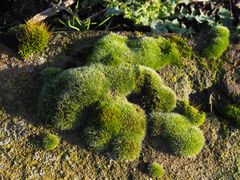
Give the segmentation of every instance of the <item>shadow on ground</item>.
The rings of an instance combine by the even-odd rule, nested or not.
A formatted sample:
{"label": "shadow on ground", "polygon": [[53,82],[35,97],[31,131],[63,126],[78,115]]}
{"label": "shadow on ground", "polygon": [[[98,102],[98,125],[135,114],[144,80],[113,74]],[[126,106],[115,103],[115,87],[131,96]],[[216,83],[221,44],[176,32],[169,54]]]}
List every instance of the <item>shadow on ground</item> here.
{"label": "shadow on ground", "polygon": [[[41,126],[48,127],[42,119],[38,119],[37,110],[39,93],[43,84],[41,77],[42,70],[49,67],[59,67],[66,69],[81,66],[85,64],[87,55],[88,55],[95,40],[105,34],[104,32],[92,32],[84,33],[74,33],[70,35],[66,33],[60,34],[54,34],[47,48],[41,55],[32,57],[27,60],[22,60],[17,53],[17,48],[16,37],[10,35],[0,39],[0,109],[3,109],[8,114],[14,117],[15,116],[21,117],[25,119],[35,126]],[[62,136],[62,138],[73,144],[77,144],[82,146],[79,140],[73,137],[77,137],[75,133],[79,133],[78,131],[74,132],[68,131],[57,132]],[[39,141],[38,137],[33,138],[34,136],[29,138],[34,143]],[[49,127],[53,131],[53,130]]]}

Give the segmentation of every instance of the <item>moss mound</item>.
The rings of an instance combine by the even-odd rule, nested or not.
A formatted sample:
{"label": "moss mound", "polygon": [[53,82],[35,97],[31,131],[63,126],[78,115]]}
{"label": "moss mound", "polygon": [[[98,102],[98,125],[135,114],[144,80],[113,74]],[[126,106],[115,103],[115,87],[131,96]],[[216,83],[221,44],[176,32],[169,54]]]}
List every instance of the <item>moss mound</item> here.
{"label": "moss mound", "polygon": [[88,106],[94,103],[104,94],[108,93],[109,86],[104,73],[103,66],[99,65],[94,65],[96,66],[78,68],[66,70],[54,77],[48,81],[46,81],[44,86],[40,95],[39,104],[39,112],[40,118],[45,120],[47,122],[52,123],[54,127],[63,130],[73,129],[81,124],[82,117],[82,111]]}
{"label": "moss mound", "polygon": [[189,104],[189,102],[185,101],[180,101],[179,104],[179,110],[180,114],[181,114],[187,117],[187,118],[190,122],[192,125],[196,126],[200,126],[205,122],[206,118],[206,114],[204,113],[199,112],[199,110]]}
{"label": "moss mound", "polygon": [[142,140],[143,139],[139,134],[130,132],[128,133],[120,134],[120,135],[116,137],[113,141],[113,154],[116,159],[118,159],[126,161],[130,161],[134,160],[140,156]]}
{"label": "moss mound", "polygon": [[[85,127],[84,134],[86,144],[91,148],[98,151],[103,151],[108,149],[108,147],[113,147],[114,157],[125,160],[131,160],[139,156],[142,141],[145,135],[146,123],[145,110],[150,108],[129,103],[126,97],[132,93],[140,94],[146,92],[144,96],[146,104],[150,106],[152,111],[157,110],[163,112],[169,112],[175,107],[176,101],[175,95],[172,90],[164,86],[158,74],[153,70],[149,68],[141,66],[126,64],[122,64],[115,68],[112,66],[107,66],[100,64],[93,64],[91,65],[62,71],[58,69],[53,69],[45,70],[43,78],[46,80],[39,99],[39,115],[42,119],[51,124],[56,128],[62,130],[71,130],[81,126]],[[133,140],[129,137],[129,133],[137,137]],[[136,151],[131,156],[130,145],[134,147],[131,151]],[[130,148],[123,147],[125,143]],[[130,154],[127,154],[128,149]]]}
{"label": "moss mound", "polygon": [[59,137],[53,134],[48,134],[44,136],[43,139],[43,147],[47,150],[52,150],[54,149],[59,145],[60,141]]}
{"label": "moss mound", "polygon": [[[89,106],[97,102],[101,99],[106,97],[110,98],[114,96],[119,96],[123,97],[126,96],[132,92],[139,92],[145,87],[142,79],[147,79],[145,78],[156,80],[151,82],[147,87],[149,94],[145,95],[145,97],[149,97],[146,100],[152,99],[153,105],[152,110],[158,110],[163,112],[172,110],[175,106],[175,95],[172,90],[163,85],[159,76],[151,69],[140,66],[133,66],[125,64],[118,67],[118,69],[99,64],[66,70],[47,81],[46,81],[39,98],[39,112],[40,118],[45,120],[47,122],[51,123],[57,128],[63,130],[72,129],[81,125],[83,119],[82,114]],[[116,77],[112,75],[116,73]]]}
{"label": "moss mound", "polygon": [[154,128],[152,129],[153,133],[153,135],[158,135],[160,136],[166,140],[168,144],[170,149],[174,154],[188,157],[192,157],[197,155],[201,150],[204,145],[205,140],[203,135],[201,131],[197,127],[192,125],[184,116],[174,113],[152,113],[152,116],[151,116]]}
{"label": "moss mound", "polygon": [[88,126],[90,127],[85,128],[84,133],[84,140],[87,145],[90,149],[92,149],[96,151],[104,151],[108,149],[109,148],[109,144],[111,140],[111,134],[106,130],[100,129],[94,128],[96,127],[92,127]]}
{"label": "moss mound", "polygon": [[155,178],[159,178],[163,176],[165,171],[164,170],[164,169],[161,165],[156,162],[151,162],[153,163],[149,164],[148,171],[150,177]]}
{"label": "moss mound", "polygon": [[210,41],[209,45],[205,48],[203,52],[203,56],[209,59],[216,59],[220,57],[226,51],[229,46],[229,39],[230,33],[227,27],[226,27],[219,25],[217,26],[212,28],[209,35],[210,37]]}
{"label": "moss mound", "polygon": [[240,107],[238,106],[229,104],[229,105],[226,106],[223,111],[224,111],[224,114],[228,121],[229,119],[230,123],[234,124],[232,125],[240,126]]}
{"label": "moss mound", "polygon": [[[102,63],[106,65],[112,65],[116,66],[122,63],[127,63],[143,65],[152,68],[156,70],[161,68],[168,64],[176,63],[174,64],[180,64],[182,55],[183,55],[178,49],[178,45],[182,45],[175,42],[175,39],[166,39],[162,37],[154,38],[150,37],[146,37],[135,39],[130,39],[124,36],[118,35],[114,33],[109,33],[109,34],[97,41],[92,52],[93,52],[89,57],[88,62],[89,64],[96,63]],[[180,42],[179,38],[177,42]],[[183,46],[182,48],[188,48]]]}
{"label": "moss mound", "polygon": [[[40,94],[38,108],[39,117],[52,125],[56,128],[62,130],[71,130],[82,126],[84,134],[84,140],[89,148],[98,151],[110,151],[114,158],[126,161],[131,161],[139,157],[141,149],[142,142],[146,133],[146,118],[148,113],[155,112],[151,122],[154,126],[152,132],[161,136],[168,141],[171,149],[176,154],[186,156],[194,156],[199,153],[204,144],[204,138],[200,130],[193,125],[201,125],[205,116],[200,113],[188,104],[185,105],[184,113],[187,117],[172,113],[169,113],[176,107],[176,95],[172,90],[164,85],[161,79],[154,69],[158,69],[168,64],[178,64],[183,56],[190,57],[192,52],[185,51],[188,47],[185,40],[175,37],[166,39],[161,37],[157,38],[145,37],[137,39],[132,39],[112,33],[110,33],[96,42],[92,53],[89,57],[86,66],[65,70],[51,68],[44,71],[43,74],[44,85]],[[183,50],[180,54],[179,48],[182,46]],[[135,100],[130,99],[134,96]]]}
{"label": "moss mound", "polygon": [[30,54],[35,53],[40,53],[45,48],[48,43],[50,35],[48,28],[43,22],[38,22],[31,20],[29,20],[21,27],[22,31],[19,38],[19,53],[23,58],[27,58]]}
{"label": "moss mound", "polygon": [[91,116],[87,118],[88,127],[85,131],[86,144],[91,148],[98,151],[106,151],[110,146],[113,150],[113,154],[115,158],[123,160],[133,160],[140,155],[142,141],[145,135],[146,127],[146,121],[145,112],[138,106],[128,102],[127,100],[123,98],[115,99],[104,100],[98,103],[98,104],[91,112]]}

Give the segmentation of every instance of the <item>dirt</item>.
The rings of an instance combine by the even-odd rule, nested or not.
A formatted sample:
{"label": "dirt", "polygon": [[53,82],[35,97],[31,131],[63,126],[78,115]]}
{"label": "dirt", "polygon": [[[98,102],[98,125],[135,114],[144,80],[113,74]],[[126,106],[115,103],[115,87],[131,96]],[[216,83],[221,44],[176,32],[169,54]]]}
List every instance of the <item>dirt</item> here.
{"label": "dirt", "polygon": [[[70,34],[66,33],[56,33],[52,35],[49,45],[42,54],[33,56],[26,60],[22,60],[18,57],[17,52],[10,48],[5,44],[0,44],[0,136],[0,177],[3,179],[151,179],[147,174],[147,166],[149,162],[156,161],[163,165],[166,172],[163,179],[240,179],[240,130],[232,127],[228,127],[223,119],[211,113],[208,114],[206,123],[201,128],[204,133],[206,140],[206,144],[200,154],[194,158],[186,158],[176,156],[169,152],[164,143],[159,139],[153,139],[147,136],[144,141],[140,158],[132,162],[123,162],[112,160],[109,154],[99,154],[88,149],[84,145],[81,132],[75,131],[57,131],[42,123],[41,119],[37,118],[36,112],[38,96],[42,84],[41,79],[41,72],[45,67],[56,66],[61,67],[65,69],[83,65],[89,52],[95,40],[107,32],[91,32],[74,33]],[[61,137],[61,142],[59,147],[51,151],[44,150],[41,145],[41,136],[47,132],[51,132],[57,134]],[[194,93],[191,85],[191,93]],[[185,86],[180,83],[179,87]]]}

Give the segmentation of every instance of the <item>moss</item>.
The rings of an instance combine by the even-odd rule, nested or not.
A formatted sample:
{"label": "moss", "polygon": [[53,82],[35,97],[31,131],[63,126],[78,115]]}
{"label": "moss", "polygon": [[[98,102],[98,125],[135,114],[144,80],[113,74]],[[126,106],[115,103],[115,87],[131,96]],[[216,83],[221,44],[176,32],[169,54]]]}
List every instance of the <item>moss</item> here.
{"label": "moss", "polygon": [[187,118],[190,122],[191,124],[195,126],[199,126],[203,124],[205,122],[206,118],[206,114],[204,113],[199,112],[199,110],[189,104],[189,102],[185,101],[180,101],[179,104],[179,113],[187,117]]}
{"label": "moss", "polygon": [[49,67],[51,68],[46,68],[48,69],[43,70],[41,76],[42,74],[42,78],[43,82],[49,81],[51,79],[55,77],[55,76],[63,71],[61,68]]}
{"label": "moss", "polygon": [[193,126],[192,125],[185,117],[175,113],[153,113],[152,116],[153,129],[152,130],[154,135],[159,135],[164,138],[169,146],[170,149],[174,154],[182,156],[192,157],[197,155],[201,150],[204,145],[204,141],[205,141],[204,137],[202,133],[197,127]]}
{"label": "moss", "polygon": [[176,104],[176,96],[174,92],[169,88],[163,85],[163,83],[160,77],[156,72],[149,68],[141,67],[139,69],[138,83],[139,89],[138,93],[140,94],[139,100],[140,99],[141,106],[145,108],[147,111],[151,112],[153,111],[168,112],[172,111]]}
{"label": "moss", "polygon": [[95,66],[77,68],[64,71],[49,81],[45,82],[40,95],[39,100],[38,112],[41,119],[53,125],[57,128],[62,130],[67,129],[73,129],[77,127],[82,123],[81,120],[82,112],[85,108],[94,103],[98,101],[98,100],[103,94],[107,94],[109,87],[103,72],[103,68],[100,64]]}
{"label": "moss", "polygon": [[142,137],[135,133],[133,133],[129,132],[131,133],[122,134],[118,136],[113,140],[113,145],[112,143],[113,149],[113,154],[116,159],[118,159],[126,161],[132,161],[139,157],[140,155],[141,149]]}
{"label": "moss", "polygon": [[97,41],[88,60],[90,64],[91,63],[100,63],[107,65],[112,65],[116,66],[124,62],[132,63],[133,59],[133,55],[126,43],[128,39],[126,38],[128,37],[121,36],[117,34],[114,33],[110,33]]}
{"label": "moss", "polygon": [[143,38],[128,40],[128,46],[133,53],[134,54],[134,58],[132,63],[136,64],[140,64],[145,66],[150,67],[154,69],[158,69],[168,63],[168,60],[167,62],[161,59],[162,53],[159,47],[160,42],[162,42],[161,38],[157,39],[156,39],[149,37],[143,37]]}
{"label": "moss", "polygon": [[224,111],[225,116],[227,119],[228,120],[229,120],[231,124],[233,124],[237,126],[240,126],[240,107],[235,105],[230,104],[226,106],[223,111]]}
{"label": "moss", "polygon": [[[47,69],[43,74],[43,78],[45,82],[39,98],[39,106],[38,110],[40,118],[51,124],[56,128],[62,130],[71,130],[81,126],[84,130],[84,139],[88,147],[98,151],[111,151],[116,159],[131,161],[138,157],[140,153],[142,141],[145,136],[146,128],[146,117],[145,112],[153,111],[168,112],[172,110],[176,104],[176,97],[173,91],[164,85],[158,74],[152,69],[138,64],[144,63],[150,66],[159,66],[158,57],[155,53],[161,53],[161,59],[164,56],[176,60],[174,47],[170,43],[164,39],[145,38],[138,40],[130,40],[116,34],[111,33],[99,40],[95,46],[95,50],[90,58],[89,64],[83,67],[70,69],[63,71],[59,69]],[[141,101],[140,106],[131,102],[126,97],[131,94],[137,94]],[[164,42],[167,42],[166,48],[161,50],[159,46]],[[157,49],[151,48],[153,44]],[[133,44],[127,44],[131,41]],[[150,58],[149,62],[145,61]]]}
{"label": "moss", "polygon": [[[163,65],[172,64],[178,64],[178,66],[181,62],[181,56],[182,58],[180,51],[179,51],[177,46],[175,42],[170,39],[166,39],[166,40],[162,42],[159,46],[162,53],[161,57],[163,62],[166,63]],[[161,67],[163,67],[162,65]]]}
{"label": "moss", "polygon": [[126,63],[142,65],[156,69],[156,70],[161,68],[168,64],[179,64],[182,56],[178,49],[177,44],[172,40],[167,39],[163,38],[158,38],[146,37],[134,39],[129,39],[126,37],[113,33],[109,33],[109,34],[97,41],[92,51],[93,53],[89,56],[88,60],[88,64],[97,63],[102,63],[106,65],[112,65],[116,66],[122,63]]}
{"label": "moss", "polygon": [[113,66],[109,66],[106,70],[105,74],[110,83],[110,89],[112,93],[112,94],[117,95],[125,96],[129,94],[136,86],[136,69],[138,68],[128,64],[121,64],[123,65],[119,65],[117,68]]}
{"label": "moss", "polygon": [[161,165],[156,162],[151,162],[153,163],[149,164],[148,171],[150,177],[155,178],[159,178],[163,176],[165,171],[164,170],[164,169]]}
{"label": "moss", "polygon": [[104,130],[99,130],[93,127],[87,127],[84,131],[84,140],[87,146],[92,149],[96,151],[103,151],[108,149],[110,140],[111,140],[111,135],[108,131]]}
{"label": "moss", "polygon": [[[92,127],[96,127],[91,129],[87,128],[85,135],[87,141],[87,145],[95,150],[108,150],[105,148],[110,146],[114,149],[118,149],[120,151],[126,151],[128,147],[123,147],[123,143],[132,143],[131,141],[129,142],[126,136],[120,134],[125,134],[132,133],[140,138],[136,139],[135,140],[136,145],[142,144],[141,143],[145,135],[146,127],[146,121],[145,112],[140,108],[138,106],[128,102],[125,98],[120,98],[118,99],[110,99],[99,102],[96,108],[91,111],[91,116],[87,118],[88,124]],[[123,160],[133,160],[129,157],[134,155],[130,155],[127,158],[127,152],[124,152],[125,155],[121,155],[118,154],[116,158]],[[111,144],[110,138],[114,139],[118,137],[121,138],[122,143],[119,142],[116,144]],[[134,145],[132,151],[139,151],[139,146],[136,146],[136,150]],[[124,159],[121,158],[125,156]],[[122,145],[117,144],[119,143]]]}
{"label": "moss", "polygon": [[35,53],[40,53],[45,48],[48,43],[50,35],[48,28],[43,22],[37,22],[32,20],[28,20],[25,25],[23,25],[19,39],[19,53],[23,58],[27,58],[30,54]]}
{"label": "moss", "polygon": [[48,134],[44,136],[43,139],[43,147],[47,150],[52,150],[54,149],[59,145],[60,141],[59,137],[53,134]]}
{"label": "moss", "polygon": [[174,35],[170,37],[170,40],[175,43],[178,50],[180,50],[179,52],[182,56],[183,57],[187,59],[191,58],[194,54],[192,47],[189,44],[189,43],[188,39],[182,37],[180,36]]}
{"label": "moss", "polygon": [[128,158],[126,152],[128,148],[121,146],[125,143],[133,143],[126,134],[132,133],[138,136],[138,141],[133,146],[137,148],[136,152],[140,151],[141,144],[146,132],[146,117],[144,109],[147,111],[148,107],[140,107],[137,105],[129,102],[126,96],[132,92],[141,93],[144,88],[146,93],[142,99],[146,105],[149,105],[151,110],[158,110],[164,112],[172,110],[176,103],[175,95],[170,89],[163,85],[161,79],[153,69],[141,66],[136,66],[128,64],[122,64],[117,67],[110,66],[106,66],[99,64],[94,64],[88,66],[61,71],[57,69],[51,69],[47,70],[43,73],[46,81],[39,98],[39,107],[38,109],[40,117],[58,129],[63,130],[69,130],[74,129],[82,125],[86,128],[85,133],[85,141],[88,146],[98,151],[109,150],[108,147],[117,148],[112,142],[116,138],[121,137],[121,142],[117,141],[118,147],[123,149],[123,155],[119,152],[115,153],[116,157],[132,160],[132,157],[137,157],[135,153]]}
{"label": "moss", "polygon": [[217,26],[212,28],[210,32],[210,42],[208,46],[204,48],[202,55],[207,58],[210,59],[218,59],[227,49],[229,45],[229,39],[230,33],[227,27],[226,27],[219,25]]}
{"label": "moss", "polygon": [[[117,68],[113,68],[110,66],[105,66],[98,64],[94,65],[78,68],[76,68],[64,71],[52,78],[48,78],[41,92],[39,100],[39,106],[38,110],[40,118],[45,120],[46,122],[51,123],[57,128],[62,130],[73,129],[81,125],[83,119],[82,114],[86,108],[105,97],[119,96],[122,97],[126,96],[130,93],[136,91],[135,89],[143,88],[147,89],[144,100],[151,110],[169,111],[174,108],[176,102],[174,93],[168,88],[162,84],[161,79],[152,69],[139,66],[131,66],[123,64]],[[144,78],[150,76],[149,84],[146,84]],[[115,78],[113,74],[117,74]],[[139,77],[139,71],[141,74]],[[141,92],[141,89],[137,91]]]}

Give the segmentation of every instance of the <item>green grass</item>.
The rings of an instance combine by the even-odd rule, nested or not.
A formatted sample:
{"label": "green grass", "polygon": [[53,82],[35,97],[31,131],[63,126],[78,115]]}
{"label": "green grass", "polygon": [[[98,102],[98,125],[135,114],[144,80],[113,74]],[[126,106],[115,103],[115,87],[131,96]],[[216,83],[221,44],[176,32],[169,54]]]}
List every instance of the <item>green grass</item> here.
{"label": "green grass", "polygon": [[177,155],[189,157],[193,157],[197,155],[201,150],[205,144],[205,140],[203,134],[200,129],[199,129],[195,126],[192,125],[184,116],[174,113],[153,113],[152,116],[152,127],[151,131],[153,131],[153,135],[159,135],[163,138],[164,138],[172,152]]}
{"label": "green grass", "polygon": [[230,123],[236,126],[240,126],[240,107],[235,105],[230,104],[226,106],[223,111],[224,111],[225,116]]}
{"label": "green grass", "polygon": [[59,144],[60,142],[60,138],[56,135],[52,134],[48,134],[44,136],[43,139],[43,145],[44,149],[48,150],[52,150],[56,148]]}
{"label": "green grass", "polygon": [[226,27],[219,25],[217,26],[212,28],[209,35],[210,35],[209,44],[204,50],[202,54],[205,57],[209,59],[216,59],[220,58],[222,54],[226,51],[229,46],[229,39],[230,33],[227,27]]}
{"label": "green grass", "polygon": [[21,29],[19,40],[19,53],[23,58],[27,58],[30,54],[34,53],[36,54],[41,52],[47,45],[49,40],[50,34],[49,30],[48,32],[48,27],[42,22],[38,22],[31,20],[30,20],[26,22]]}
{"label": "green grass", "polygon": [[163,176],[165,171],[164,170],[164,169],[161,165],[156,162],[151,162],[153,163],[149,164],[148,171],[150,177],[155,178],[159,178]]}

